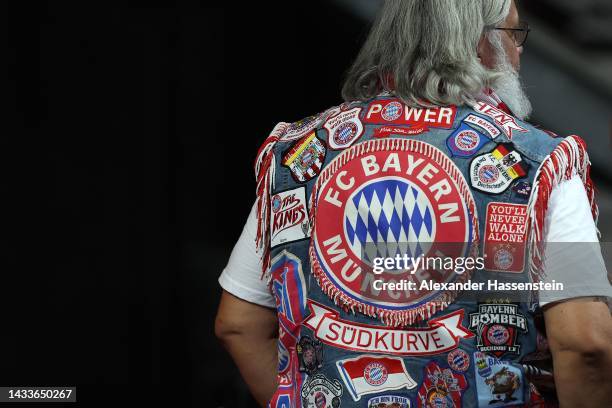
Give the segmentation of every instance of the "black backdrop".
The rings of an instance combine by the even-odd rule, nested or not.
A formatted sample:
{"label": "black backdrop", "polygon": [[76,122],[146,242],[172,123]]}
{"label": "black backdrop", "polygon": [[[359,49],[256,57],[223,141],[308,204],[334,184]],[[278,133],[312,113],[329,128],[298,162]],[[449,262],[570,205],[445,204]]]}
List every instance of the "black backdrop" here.
{"label": "black backdrop", "polygon": [[253,406],[233,364],[213,337],[213,322],[220,291],[217,280],[254,200],[252,163],[258,146],[277,121],[294,121],[340,102],[340,80],[365,35],[365,26],[325,1],[224,3],[178,0],[174,2],[9,2],[6,6],[8,82],[5,88],[9,105],[2,140],[3,260],[0,302],[3,324],[0,330],[0,386],[77,385],[79,406],[143,406],[159,402],[175,406]]}
{"label": "black backdrop", "polygon": [[0,155],[3,216],[0,224],[3,262],[0,287],[0,386],[77,385],[78,406],[146,406],[160,403],[174,407],[254,407],[234,365],[213,336],[213,323],[220,292],[217,281],[255,198],[252,164],[258,146],[278,121],[294,121],[339,103],[341,78],[365,37],[367,26],[326,1],[282,2],[277,1],[216,4],[191,0],[102,2],[98,1],[7,2],[4,9],[8,80],[2,90],[10,106],[3,119]]}

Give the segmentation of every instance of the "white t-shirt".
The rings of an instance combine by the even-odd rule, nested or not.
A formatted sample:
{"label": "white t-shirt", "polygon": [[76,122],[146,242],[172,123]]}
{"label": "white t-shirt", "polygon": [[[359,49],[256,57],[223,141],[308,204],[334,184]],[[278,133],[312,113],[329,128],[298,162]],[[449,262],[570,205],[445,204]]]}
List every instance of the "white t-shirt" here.
{"label": "white t-shirt", "polygon": [[[599,244],[596,226],[593,220],[590,206],[583,183],[577,175],[555,187],[551,194],[546,219],[546,276],[545,281],[564,283],[564,290],[559,292],[547,291],[540,292],[540,305],[548,303],[577,297],[592,296],[612,297],[612,288],[607,278],[607,274]],[[261,279],[262,269],[260,256],[256,252],[255,241],[257,226],[255,206],[253,206],[242,233],[233,250],[228,263],[218,280],[222,288],[237,297],[252,303],[271,308],[275,308],[275,299],[268,289],[265,281]],[[579,245],[579,250],[567,250],[571,245]]]}

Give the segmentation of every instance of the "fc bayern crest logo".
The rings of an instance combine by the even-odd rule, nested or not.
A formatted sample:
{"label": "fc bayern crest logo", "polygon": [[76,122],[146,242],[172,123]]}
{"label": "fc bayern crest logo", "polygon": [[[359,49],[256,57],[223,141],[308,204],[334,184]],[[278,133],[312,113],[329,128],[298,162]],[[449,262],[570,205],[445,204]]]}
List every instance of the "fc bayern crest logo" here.
{"label": "fc bayern crest logo", "polygon": [[347,122],[349,123],[342,124],[335,132],[333,136],[334,143],[337,145],[342,145],[347,144],[357,135],[358,129],[357,125],[352,122]]}
{"label": "fc bayern crest logo", "polygon": [[456,349],[449,353],[447,357],[448,364],[452,370],[459,372],[463,372],[467,371],[470,365],[470,359],[468,354],[464,351],[460,349]]}
{"label": "fc bayern crest logo", "polygon": [[381,114],[383,119],[391,122],[396,120],[402,115],[403,111],[403,105],[398,102],[392,102],[388,104],[383,110]]}
{"label": "fc bayern crest logo", "polygon": [[479,135],[475,131],[471,130],[464,130],[457,135],[455,139],[458,148],[463,151],[468,151],[472,150],[478,146],[480,139]]}
{"label": "fc bayern crest logo", "polygon": [[[341,301],[371,315],[395,315],[421,309],[440,295],[433,291],[403,291],[399,297],[393,292],[373,290],[372,281],[379,280],[415,279],[420,274],[408,273],[404,270],[390,270],[374,276],[371,268],[376,258],[435,256],[454,257],[465,256],[472,243],[477,226],[474,218],[475,208],[472,196],[465,180],[451,160],[435,147],[417,140],[387,139],[369,141],[352,146],[332,161],[317,180],[316,215],[310,254],[316,277],[330,297],[338,296]],[[451,271],[424,270],[431,281],[444,282],[455,281],[459,275]]]}
{"label": "fc bayern crest logo", "polygon": [[494,325],[489,328],[487,333],[487,337],[490,342],[495,345],[499,345],[504,344],[510,339],[510,334],[507,328],[501,325]]}
{"label": "fc bayern crest logo", "polygon": [[452,156],[466,158],[470,157],[478,152],[489,140],[489,139],[465,123],[462,123],[460,127],[448,137],[446,143]]}
{"label": "fc bayern crest logo", "polygon": [[365,380],[369,385],[374,386],[379,386],[383,384],[387,381],[388,375],[387,369],[383,364],[376,362],[372,362],[367,365],[364,370],[364,376]]}
{"label": "fc bayern crest logo", "polygon": [[502,270],[507,270],[513,265],[514,259],[510,251],[505,249],[501,249],[496,252],[494,262],[497,267]]}
{"label": "fc bayern crest logo", "polygon": [[500,178],[500,173],[496,166],[490,165],[483,165],[480,169],[478,174],[481,182],[485,184],[490,184],[494,183]]}
{"label": "fc bayern crest logo", "polygon": [[282,200],[281,199],[280,195],[277,194],[273,196],[271,201],[272,205],[271,205],[273,213],[277,213],[281,207]]}

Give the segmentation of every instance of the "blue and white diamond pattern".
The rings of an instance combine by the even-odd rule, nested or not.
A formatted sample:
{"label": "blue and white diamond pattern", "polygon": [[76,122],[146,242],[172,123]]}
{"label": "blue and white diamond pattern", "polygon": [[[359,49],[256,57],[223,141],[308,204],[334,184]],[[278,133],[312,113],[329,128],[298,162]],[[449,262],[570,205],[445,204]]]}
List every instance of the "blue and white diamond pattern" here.
{"label": "blue and white diamond pattern", "polygon": [[393,121],[397,120],[400,116],[403,110],[402,105],[397,102],[392,102],[386,106],[382,114],[383,119],[387,120],[388,121]]}
{"label": "blue and white diamond pattern", "polygon": [[349,141],[352,136],[356,133],[356,126],[350,123],[349,124],[341,128],[338,132],[338,141],[341,143],[345,143]]}
{"label": "blue and white diamond pattern", "polygon": [[392,178],[385,178],[376,180],[363,186],[351,196],[346,205],[345,212],[345,229],[347,241],[354,254],[365,262],[370,264],[375,257],[394,257],[398,254],[402,256],[417,257],[422,254],[427,254],[435,237],[435,214],[429,200],[419,187],[404,179]]}

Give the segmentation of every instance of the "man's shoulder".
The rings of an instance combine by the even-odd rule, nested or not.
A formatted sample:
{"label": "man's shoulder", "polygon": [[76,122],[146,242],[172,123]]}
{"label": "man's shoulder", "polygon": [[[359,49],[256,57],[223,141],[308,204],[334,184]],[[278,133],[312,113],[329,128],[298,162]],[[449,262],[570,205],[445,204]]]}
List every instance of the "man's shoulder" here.
{"label": "man's shoulder", "polygon": [[308,115],[301,119],[291,123],[281,122],[283,124],[282,131],[278,136],[278,142],[282,143],[293,142],[302,138],[307,137],[321,128],[322,128],[328,119],[344,111],[352,109],[360,104],[359,102],[346,103],[346,102],[339,105],[332,106],[318,113]]}
{"label": "man's shoulder", "polygon": [[518,122],[529,131],[528,132],[517,134],[513,141],[517,148],[533,159],[540,162],[551,156],[553,152],[570,157],[574,154],[580,157],[588,157],[587,144],[581,136],[573,134],[558,135],[537,125],[522,121]]}
{"label": "man's shoulder", "polygon": [[511,141],[516,145],[518,149],[522,151],[536,161],[541,161],[551,154],[565,138],[543,129],[531,123],[517,119],[516,120],[518,125],[524,130],[520,132],[516,132]]}

